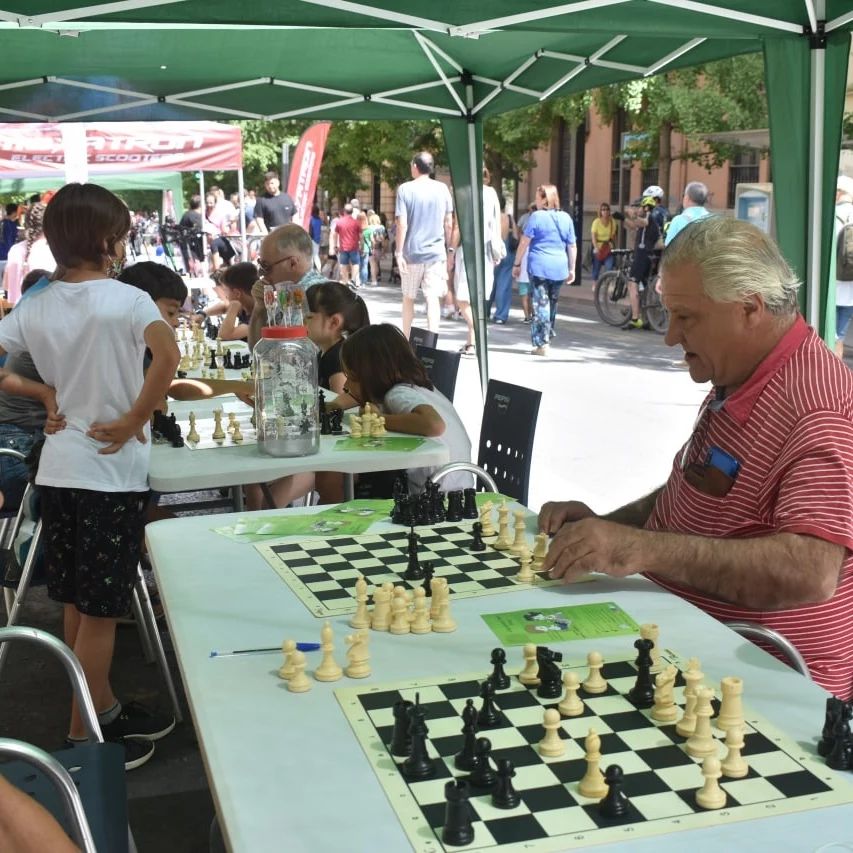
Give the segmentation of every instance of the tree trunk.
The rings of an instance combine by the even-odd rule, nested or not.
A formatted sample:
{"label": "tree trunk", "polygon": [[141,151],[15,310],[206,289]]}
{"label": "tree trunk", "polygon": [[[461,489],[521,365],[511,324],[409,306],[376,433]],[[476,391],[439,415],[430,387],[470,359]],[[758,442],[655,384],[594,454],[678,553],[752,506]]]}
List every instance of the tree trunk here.
{"label": "tree trunk", "polygon": [[671,139],[673,127],[671,122],[665,121],[660,125],[659,136],[659,184],[663,189],[665,193],[667,207],[670,207],[671,195],[671,189],[670,185],[671,177],[672,153]]}

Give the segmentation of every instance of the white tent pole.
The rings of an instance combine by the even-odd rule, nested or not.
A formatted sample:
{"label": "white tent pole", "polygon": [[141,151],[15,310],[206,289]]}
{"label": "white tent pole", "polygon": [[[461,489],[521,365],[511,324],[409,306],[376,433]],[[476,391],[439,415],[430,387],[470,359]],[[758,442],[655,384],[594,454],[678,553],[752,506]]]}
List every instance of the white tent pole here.
{"label": "white tent pole", "polygon": [[804,0],[811,30],[813,32],[817,32],[817,20],[813,0]]}
{"label": "white tent pole", "polygon": [[244,262],[249,259],[246,226],[244,188],[244,175],[243,168],[241,167],[237,171],[239,204],[239,218],[242,247],[241,258]]}
{"label": "white tent pole", "polygon": [[[244,111],[236,109],[230,106],[220,106],[198,102],[185,100],[178,96],[165,96],[162,103],[184,106],[201,111],[218,113],[230,117],[236,117],[260,120],[266,118],[263,114]],[[129,104],[128,108],[138,105],[136,104]]]}
{"label": "white tent pole", "polygon": [[[373,97],[394,97],[398,95],[419,91],[444,85],[443,81],[437,80],[430,82],[401,87],[376,93]],[[452,84],[459,83],[461,79],[458,75],[447,79]]]}
{"label": "white tent pole", "polygon": [[801,24],[738,11],[727,7],[717,6],[693,0],[648,0],[648,2],[700,13],[729,20],[735,20],[759,26],[798,34],[802,34],[802,28]]}
{"label": "white tent pole", "polygon": [[853,21],[853,9],[827,22],[825,26],[825,33],[829,33]]}
{"label": "white tent pole", "polygon": [[187,2],[187,0],[119,0],[119,2],[107,3],[94,5],[31,16],[26,19],[36,26],[48,21],[53,23],[73,21],[81,18],[105,15],[125,11],[170,5],[178,3]]}
{"label": "white tent pole", "polygon": [[[807,294],[806,321],[815,328],[820,329],[821,261],[822,223],[822,188],[824,165],[824,111],[825,89],[825,46],[812,45],[810,57],[810,130],[808,219],[810,226],[807,249]],[[817,0],[817,12],[820,21],[825,18],[825,0]]]}
{"label": "white tent pole", "polygon": [[691,40],[679,48],[663,57],[659,60],[648,67],[644,73],[646,77],[653,76],[665,67],[691,50],[703,43],[706,39],[702,37]]}
{"label": "white tent pole", "polygon": [[157,98],[149,93],[141,92],[96,84],[73,80],[60,77],[48,76],[45,82],[76,88],[97,91],[124,96],[145,99]]}
{"label": "white tent pole", "polygon": [[107,107],[95,108],[68,114],[60,115],[54,117],[49,121],[58,122],[64,122],[81,119],[91,115],[100,115],[135,108],[157,104],[158,100],[152,97],[144,100],[138,100],[128,103],[118,104]]}
{"label": "white tent pole", "polygon": [[373,7],[365,4],[356,3],[345,0],[299,0],[304,3],[366,16],[386,21],[390,21],[421,29],[434,31],[447,34],[451,29],[450,24],[397,12],[391,9]]}
{"label": "white tent pole", "polygon": [[478,113],[502,91],[537,61],[541,55],[541,51],[537,51],[530,57],[522,63],[501,82],[499,82],[492,92],[485,96],[472,110],[474,114]]}
{"label": "white tent pole", "polygon": [[516,14],[472,23],[450,29],[450,35],[467,36],[489,30],[493,30],[525,23],[540,21],[553,17],[572,14],[589,10],[597,10],[610,6],[622,4],[631,0],[583,0],[583,2],[574,2],[548,8],[540,8],[535,11]]}
{"label": "white tent pole", "polygon": [[268,82],[275,86],[298,89],[298,90],[316,92],[316,93],[333,95],[336,97],[360,97],[359,93],[350,91],[317,86],[309,84],[292,82],[276,78],[271,78],[260,82]]}
{"label": "white tent pole", "polygon": [[466,108],[458,94],[433,54],[431,48],[431,44],[422,36],[416,31],[412,32],[419,45],[440,78],[463,114],[466,114]]}
{"label": "white tent pole", "polygon": [[398,106],[416,111],[420,111],[449,116],[458,117],[460,111],[452,109],[409,102],[377,95],[371,95],[371,102],[381,103],[387,105]]}
{"label": "white tent pole", "polygon": [[364,103],[364,96],[349,98],[338,101],[288,111],[280,113],[263,116],[264,119],[269,120],[281,119],[333,109],[357,103]]}

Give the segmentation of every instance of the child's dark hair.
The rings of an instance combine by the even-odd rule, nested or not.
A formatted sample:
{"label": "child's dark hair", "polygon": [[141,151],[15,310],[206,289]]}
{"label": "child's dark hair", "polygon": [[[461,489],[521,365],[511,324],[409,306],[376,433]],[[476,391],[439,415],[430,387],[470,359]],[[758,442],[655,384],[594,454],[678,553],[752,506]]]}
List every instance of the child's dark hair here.
{"label": "child's dark hair", "polygon": [[259,277],[258,271],[254,264],[250,262],[242,262],[227,267],[221,271],[220,278],[221,284],[248,294],[251,293],[253,286]]}
{"label": "child's dark hair", "polygon": [[58,264],[66,269],[88,264],[104,267],[116,244],[124,240],[131,228],[130,216],[126,205],[110,191],[96,184],[71,183],[64,186],[53,196],[44,214],[43,230],[52,254]]}
{"label": "child's dark hair", "polygon": [[433,390],[433,385],[423,366],[400,329],[390,324],[376,324],[361,329],[345,339],[341,349],[341,362],[344,373],[359,382],[365,402],[380,403],[392,387],[398,384],[409,384]]}
{"label": "child's dark hair", "polygon": [[319,312],[328,316],[341,313],[343,320],[342,331],[350,335],[365,327],[370,325],[368,310],[364,301],[360,296],[344,284],[332,281],[323,281],[308,287],[306,291],[306,299],[310,313]]}
{"label": "child's dark hair", "polygon": [[133,286],[148,293],[154,303],[160,299],[174,299],[183,305],[188,295],[188,290],[183,280],[176,272],[161,264],[150,261],[144,261],[132,265],[124,269],[118,277],[118,280]]}
{"label": "child's dark hair", "polygon": [[21,295],[25,293],[33,286],[44,277],[50,278],[50,272],[43,269],[32,269],[24,277],[21,284]]}
{"label": "child's dark hair", "polygon": [[16,220],[18,217],[19,205],[16,203],[10,203],[5,205],[5,209],[6,217],[9,218],[14,217]]}

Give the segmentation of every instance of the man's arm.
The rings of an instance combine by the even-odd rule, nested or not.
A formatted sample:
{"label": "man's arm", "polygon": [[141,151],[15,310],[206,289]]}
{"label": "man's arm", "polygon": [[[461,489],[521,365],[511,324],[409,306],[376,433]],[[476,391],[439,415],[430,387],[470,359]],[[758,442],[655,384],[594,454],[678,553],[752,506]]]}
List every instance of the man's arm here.
{"label": "man's arm", "polygon": [[[599,516],[585,504],[578,501],[567,501],[563,502],[546,502],[541,508],[538,519],[540,531],[553,535],[566,523]],[[664,487],[659,487],[655,491],[608,514],[600,517],[606,520],[634,527],[643,527],[650,516],[658,496]]]}
{"label": "man's arm", "polygon": [[453,229],[453,216],[452,212],[446,214],[444,220],[444,226],[445,246],[451,246],[451,241]]}
{"label": "man's arm", "polygon": [[254,220],[257,224],[258,229],[261,234],[268,234],[268,229],[265,223],[264,216],[264,205],[262,199],[257,199],[254,214]]}
{"label": "man's arm", "polygon": [[397,260],[399,270],[402,275],[406,270],[406,262],[403,253],[403,249],[407,232],[407,220],[405,216],[397,216],[397,228],[395,242],[395,256]]}

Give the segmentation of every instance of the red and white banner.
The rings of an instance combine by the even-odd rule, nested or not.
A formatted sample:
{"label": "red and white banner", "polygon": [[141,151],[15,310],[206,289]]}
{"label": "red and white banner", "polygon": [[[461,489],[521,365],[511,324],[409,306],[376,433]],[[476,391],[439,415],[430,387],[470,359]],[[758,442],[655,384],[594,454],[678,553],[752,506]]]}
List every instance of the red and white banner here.
{"label": "red and white banner", "polygon": [[82,159],[82,152],[66,152],[68,125],[45,123],[22,124],[0,123],[0,177],[65,177],[66,164],[84,172],[84,164],[90,174],[162,171],[234,170],[242,167],[242,133],[238,127],[210,122],[125,122],[121,123],[78,123],[83,132],[75,135],[85,142],[85,164],[74,162]]}
{"label": "red and white banner", "polygon": [[293,221],[299,223],[308,231],[309,222],[327,137],[331,126],[328,121],[310,126],[301,137],[293,157],[287,191],[294,202],[297,211]]}

